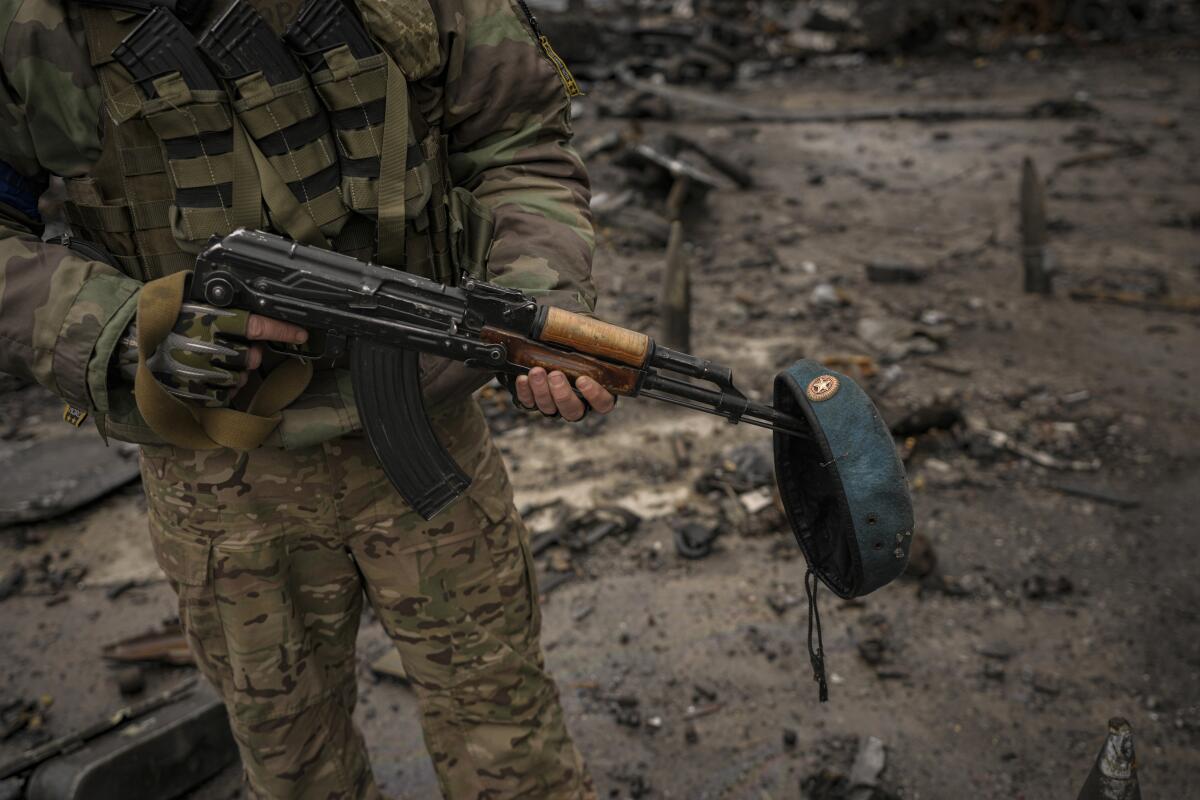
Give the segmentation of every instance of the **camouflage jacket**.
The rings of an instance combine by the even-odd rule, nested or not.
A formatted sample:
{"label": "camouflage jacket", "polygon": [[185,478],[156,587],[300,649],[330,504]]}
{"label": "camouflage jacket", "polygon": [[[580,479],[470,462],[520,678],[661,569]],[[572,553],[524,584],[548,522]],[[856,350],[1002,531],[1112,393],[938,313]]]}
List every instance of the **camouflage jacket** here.
{"label": "camouflage jacket", "polygon": [[[529,291],[556,305],[589,312],[595,297],[590,275],[593,244],[587,175],[570,142],[569,99],[554,65],[537,43],[524,16],[510,0],[430,0],[437,26],[439,67],[411,87],[422,111],[446,136],[450,176],[454,185],[466,188],[495,215],[495,235],[488,266],[489,280]],[[72,404],[102,417],[133,406],[129,386],[113,378],[109,366],[116,343],[135,312],[140,281],[60,246],[41,242],[41,221],[0,192],[0,371],[36,380]],[[38,189],[53,175],[75,178],[88,175],[102,153],[102,91],[90,58],[85,33],[74,5],[63,0],[0,0],[0,162]],[[332,370],[288,411],[275,444],[298,447],[358,428],[346,375]],[[290,18],[299,6],[290,0],[251,0],[264,16]],[[380,44],[395,58],[413,42],[381,40]],[[116,438],[140,439],[118,425],[107,428]]]}

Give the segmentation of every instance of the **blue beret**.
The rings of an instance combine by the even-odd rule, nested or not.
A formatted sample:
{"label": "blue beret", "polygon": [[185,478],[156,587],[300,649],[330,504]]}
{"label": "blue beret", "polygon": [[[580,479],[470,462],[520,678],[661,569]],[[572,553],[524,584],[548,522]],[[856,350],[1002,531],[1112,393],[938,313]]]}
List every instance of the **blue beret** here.
{"label": "blue beret", "polygon": [[904,470],[888,428],[865,392],[850,379],[811,360],[802,360],[776,377],[774,407],[806,422],[806,436],[794,436],[776,432],[774,439],[777,481],[786,513],[812,572],[841,598],[863,596],[896,579],[905,569],[914,528],[913,508]]}

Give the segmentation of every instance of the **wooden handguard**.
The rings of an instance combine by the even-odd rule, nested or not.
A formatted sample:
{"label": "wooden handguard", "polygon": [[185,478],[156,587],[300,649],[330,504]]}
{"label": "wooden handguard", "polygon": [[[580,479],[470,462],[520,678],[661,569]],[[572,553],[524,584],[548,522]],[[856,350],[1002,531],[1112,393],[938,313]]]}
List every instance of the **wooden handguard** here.
{"label": "wooden handguard", "polygon": [[587,376],[615,395],[632,396],[638,388],[639,372],[632,368],[610,363],[579,353],[571,353],[547,346],[513,333],[490,327],[484,327],[479,337],[486,343],[505,345],[510,362],[530,368],[541,367],[548,371],[561,370],[573,383],[579,376]]}
{"label": "wooden handguard", "polygon": [[544,325],[537,338],[541,341],[559,344],[580,352],[591,354],[639,368],[644,367],[651,351],[651,338],[644,334],[554,307],[549,307]]}

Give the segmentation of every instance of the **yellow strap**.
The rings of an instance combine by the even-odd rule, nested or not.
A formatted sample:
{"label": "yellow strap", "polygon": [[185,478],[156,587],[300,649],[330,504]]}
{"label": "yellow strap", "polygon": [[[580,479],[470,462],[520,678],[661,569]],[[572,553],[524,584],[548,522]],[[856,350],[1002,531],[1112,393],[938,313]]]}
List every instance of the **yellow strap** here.
{"label": "yellow strap", "polygon": [[258,171],[263,199],[271,213],[271,220],[294,240],[326,249],[330,249],[330,244],[320,229],[312,214],[299,202],[271,164],[255,143],[247,138],[246,142]]}
{"label": "yellow strap", "polygon": [[382,264],[399,268],[403,267],[404,242],[406,221],[405,206],[407,155],[409,132],[409,116],[407,83],[397,64],[389,58],[387,65],[387,84],[382,153],[378,189],[378,260]]}
{"label": "yellow strap", "polygon": [[262,192],[259,175],[251,149],[250,139],[242,124],[235,120],[233,134],[233,174],[231,220],[235,229],[241,227],[256,229],[262,227]]}
{"label": "yellow strap", "polygon": [[173,328],[180,309],[189,272],[184,271],[146,283],[139,294],[137,318],[139,358],[134,391],[137,406],[150,428],[166,442],[185,449],[206,450],[225,448],[248,450],[259,447],[281,422],[281,410],[288,406],[303,392],[312,376],[312,363],[289,359],[267,375],[246,412],[221,408],[213,409],[193,406],[169,393],[153,375],[146,362],[146,356],[156,351]]}

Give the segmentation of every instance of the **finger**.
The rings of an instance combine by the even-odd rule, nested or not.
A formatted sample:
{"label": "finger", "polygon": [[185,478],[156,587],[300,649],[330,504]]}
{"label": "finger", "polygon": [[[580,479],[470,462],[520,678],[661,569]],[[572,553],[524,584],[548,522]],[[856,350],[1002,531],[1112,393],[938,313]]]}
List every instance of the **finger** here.
{"label": "finger", "polygon": [[529,384],[529,379],[527,375],[521,375],[516,378],[516,392],[518,404],[528,409],[534,408],[535,402],[532,390]]}
{"label": "finger", "polygon": [[529,383],[533,393],[536,406],[545,415],[552,416],[559,412],[550,390],[547,373],[543,368],[537,367],[529,372]]}
{"label": "finger", "polygon": [[601,414],[605,414],[611,411],[615,405],[617,398],[597,382],[585,376],[581,376],[576,382],[576,386],[592,408]]}
{"label": "finger", "polygon": [[308,338],[307,331],[301,327],[285,322],[255,314],[251,314],[247,324],[247,338],[254,340],[260,340],[294,344],[303,344]]}
{"label": "finger", "polygon": [[560,371],[555,371],[549,374],[549,381],[551,394],[559,411],[563,418],[569,421],[577,421],[582,418],[586,410],[581,399],[577,397],[565,375]]}
{"label": "finger", "polygon": [[246,370],[253,370],[257,369],[261,366],[263,358],[263,348],[259,345],[252,345],[249,349],[246,361]]}
{"label": "finger", "polygon": [[211,346],[221,348],[221,352],[213,353],[210,357],[211,365],[221,367],[233,371],[241,371],[254,368],[250,366],[251,350],[255,346],[236,341],[224,336],[218,336]]}

